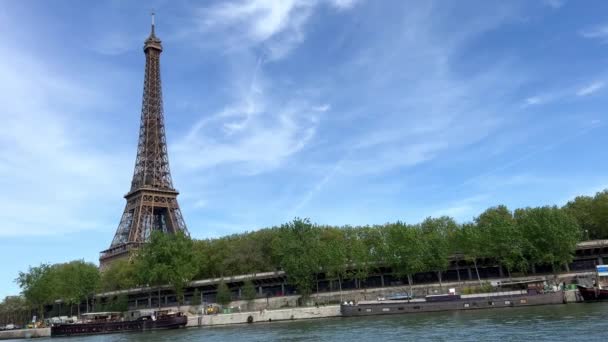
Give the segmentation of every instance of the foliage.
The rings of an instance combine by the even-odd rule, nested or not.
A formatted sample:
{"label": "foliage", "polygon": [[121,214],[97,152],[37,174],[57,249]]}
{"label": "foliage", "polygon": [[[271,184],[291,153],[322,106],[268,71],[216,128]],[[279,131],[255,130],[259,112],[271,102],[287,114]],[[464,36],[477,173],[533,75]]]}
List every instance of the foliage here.
{"label": "foliage", "polygon": [[604,239],[608,238],[608,189],[603,191],[596,193],[594,197],[586,196],[579,196],[565,205],[563,209],[569,213],[578,222],[583,240],[584,239]]}
{"label": "foliage", "polygon": [[502,206],[493,207],[488,209],[475,219],[479,232],[479,243],[483,244],[485,251],[484,256],[493,258],[507,269],[509,273],[514,270],[525,270],[527,267],[527,262],[524,256],[524,252],[527,246],[526,240],[523,232],[517,224],[510,210],[506,206]]}
{"label": "foliage", "polygon": [[313,283],[315,276],[320,270],[320,232],[319,228],[310,223],[309,219],[300,219],[296,218],[292,222],[282,225],[276,240],[274,240],[273,251],[276,255],[276,260],[279,260],[279,266],[287,273],[288,281],[295,286],[304,299],[311,294]]}
{"label": "foliage", "polygon": [[105,292],[128,289],[138,285],[137,270],[133,261],[126,259],[120,259],[111,263],[105,271],[101,272],[100,283],[100,290]]}
{"label": "foliage", "polygon": [[125,294],[121,294],[119,295],[110,297],[108,301],[105,303],[96,307],[96,311],[110,311],[123,312],[128,310],[128,296]]}
{"label": "foliage", "polygon": [[40,317],[43,318],[44,311],[43,306],[48,303],[51,303],[58,298],[58,291],[57,278],[52,271],[52,266],[48,264],[42,264],[35,267],[30,266],[27,272],[20,272],[18,278],[15,280],[19,285],[28,304],[37,309]]}
{"label": "foliage", "polygon": [[98,268],[94,264],[85,262],[82,260],[77,260],[66,263],[53,265],[52,269],[57,281],[57,296],[70,305],[77,305],[78,311],[80,315],[80,303],[93,295],[98,288],[100,280]]}
{"label": "foliage", "polygon": [[246,279],[244,283],[242,289],[242,295],[245,300],[250,301],[254,300],[257,296],[257,292],[255,287],[253,283],[250,279]]}
{"label": "foliage", "polygon": [[197,287],[193,293],[192,300],[190,301],[190,305],[195,306],[197,306],[201,304],[201,294]]}
{"label": "foliage", "polygon": [[221,281],[218,285],[217,287],[216,302],[222,305],[228,305],[232,300],[232,295],[230,290],[224,281]]}
{"label": "foliage", "polygon": [[526,238],[527,244],[525,251],[531,263],[536,264],[545,264],[555,266],[562,265],[571,261],[573,252],[580,237],[580,229],[576,220],[568,213],[556,207],[540,207],[534,208],[518,209],[515,213],[518,227]]}
{"label": "foliage", "polygon": [[443,216],[439,218],[427,218],[420,224],[419,228],[421,231],[422,244],[424,248],[423,255],[425,262],[427,268],[439,272],[439,274],[447,269],[449,265],[449,258],[452,253],[452,247],[450,242],[458,229],[457,223],[450,217]]}
{"label": "foliage", "polygon": [[341,282],[349,276],[349,267],[348,248],[349,246],[346,241],[344,231],[336,228],[328,227],[323,227],[320,234],[318,261],[319,265],[325,273],[327,278],[337,280],[341,290]]}
{"label": "foliage", "polygon": [[29,317],[30,312],[28,304],[23,296],[6,296],[0,303],[0,325],[11,324],[22,324],[28,321],[31,317]]}
{"label": "foliage", "polygon": [[[317,275],[321,273],[339,284],[350,279],[361,280],[366,278],[372,270],[380,266],[389,266],[397,277],[407,277],[410,284],[414,273],[446,270],[451,257],[472,262],[477,270],[477,260],[484,260],[502,265],[508,271],[527,271],[530,265],[544,264],[559,267],[571,260],[577,242],[581,239],[608,238],[608,189],[593,196],[578,196],[563,207],[545,207],[518,209],[513,212],[503,205],[487,209],[471,222],[458,224],[450,217],[428,218],[414,225],[398,222],[372,226],[318,226],[305,219],[297,218],[283,225],[214,239],[194,240],[180,233],[175,235],[153,232],[149,242],[130,260],[118,260],[100,275],[94,265],[80,260],[55,265],[41,264],[20,273],[16,281],[21,288],[24,304],[42,317],[42,308],[59,300],[69,304],[81,303],[97,291],[115,291],[143,285],[155,287],[170,284],[178,294],[178,300],[183,300],[183,291],[191,280],[282,270],[286,272],[287,280],[304,297],[312,293]],[[255,287],[247,280],[242,288],[244,297],[255,296]]]}
{"label": "foliage", "polygon": [[181,232],[174,234],[166,234],[157,230],[151,236],[149,243],[142,248],[135,261],[136,272],[143,283],[153,286],[158,286],[168,284],[172,286],[177,295],[178,301],[183,302],[183,290],[195,276],[197,272],[197,257],[195,253],[192,240]]}
{"label": "foliage", "polygon": [[425,257],[424,255],[427,247],[422,237],[422,231],[414,226],[409,226],[402,222],[398,222],[393,224],[390,224],[381,229],[385,240],[383,242],[383,259],[391,268],[396,276],[402,277],[407,276],[411,291],[411,286],[413,283],[412,275],[426,270]]}

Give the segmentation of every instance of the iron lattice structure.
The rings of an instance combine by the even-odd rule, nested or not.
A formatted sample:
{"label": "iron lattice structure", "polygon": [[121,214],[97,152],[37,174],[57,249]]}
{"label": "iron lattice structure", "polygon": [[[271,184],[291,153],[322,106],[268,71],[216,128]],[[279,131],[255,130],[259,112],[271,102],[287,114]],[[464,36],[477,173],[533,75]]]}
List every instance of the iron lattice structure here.
{"label": "iron lattice structure", "polygon": [[165,132],[162,95],[162,88],[160,74],[160,55],[162,51],[161,40],[155,36],[154,21],[152,21],[151,35],[145,40],[144,51],[146,57],[144,86],[138,148],[133,177],[130,190],[125,196],[127,202],[121,220],[109,249],[101,252],[100,265],[103,269],[110,261],[130,255],[130,251],[137,248],[148,240],[151,233],[156,230],[168,233],[174,233],[181,231],[188,234],[177,200],[178,193],[173,186],[169,164]]}

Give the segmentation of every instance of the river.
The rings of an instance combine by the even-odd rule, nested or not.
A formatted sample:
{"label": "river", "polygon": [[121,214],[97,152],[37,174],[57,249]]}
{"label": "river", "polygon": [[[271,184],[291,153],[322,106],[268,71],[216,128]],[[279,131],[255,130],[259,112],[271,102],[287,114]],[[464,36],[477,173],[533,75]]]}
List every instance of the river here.
{"label": "river", "polygon": [[[576,340],[589,341],[608,341],[608,303],[582,303],[552,306],[512,308],[461,312],[453,312],[350,318],[342,318],[266,323],[207,328],[196,328],[167,331],[65,338],[53,338],[52,342],[96,342],[105,341],[120,342],[191,341],[346,341],[402,341],[406,340],[427,341],[568,341]],[[35,340],[45,341],[50,339]]]}

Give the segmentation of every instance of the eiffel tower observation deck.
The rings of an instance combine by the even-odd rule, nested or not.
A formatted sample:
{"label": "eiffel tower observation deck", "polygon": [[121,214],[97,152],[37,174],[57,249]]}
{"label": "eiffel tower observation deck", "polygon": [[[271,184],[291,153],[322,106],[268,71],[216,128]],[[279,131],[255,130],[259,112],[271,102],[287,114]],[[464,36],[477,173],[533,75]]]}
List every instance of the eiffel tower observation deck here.
{"label": "eiffel tower observation deck", "polygon": [[162,50],[161,40],[155,35],[154,13],[152,15],[151,33],[145,41],[143,50],[146,58],[143,96],[140,127],[136,161],[130,191],[124,196],[127,202],[115,235],[109,248],[101,252],[100,259],[100,266],[102,270],[111,262],[118,259],[128,257],[132,251],[138,248],[147,241],[153,231],[160,231],[171,234],[181,231],[188,234],[177,200],[178,191],[174,188],[170,171],[165,132],[161,81],[160,72],[160,57]]}

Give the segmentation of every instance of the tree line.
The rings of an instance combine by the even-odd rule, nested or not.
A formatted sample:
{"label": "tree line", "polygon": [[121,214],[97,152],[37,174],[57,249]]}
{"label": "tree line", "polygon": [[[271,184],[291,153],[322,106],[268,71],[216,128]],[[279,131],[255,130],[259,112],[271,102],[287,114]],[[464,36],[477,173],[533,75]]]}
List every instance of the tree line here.
{"label": "tree line", "polygon": [[[310,220],[297,218],[283,225],[214,239],[192,239],[182,234],[170,235],[159,233],[152,234],[149,242],[130,258],[116,261],[105,272],[99,272],[95,265],[81,260],[56,265],[41,264],[20,273],[16,281],[21,286],[24,304],[42,314],[42,307],[58,300],[71,306],[78,303],[86,303],[87,310],[93,294],[142,286],[156,288],[160,297],[160,285],[171,285],[180,301],[184,299],[184,290],[192,280],[281,270],[285,271],[290,284],[296,287],[299,294],[307,296],[313,292],[319,272],[341,285],[344,280],[362,281],[378,266],[389,266],[396,277],[407,279],[410,286],[416,273],[434,271],[440,274],[448,268],[451,258],[470,262],[476,267],[479,259],[493,260],[509,272],[526,272],[538,265],[548,265],[558,269],[571,261],[577,242],[583,239],[608,238],[608,190],[598,193],[593,197],[579,196],[562,207],[550,206],[510,210],[504,205],[489,208],[470,222],[458,223],[451,217],[428,218],[416,225],[400,222],[363,226],[331,226],[314,224]],[[248,284],[247,295],[255,297],[255,288],[252,295]],[[225,302],[226,291],[220,291]],[[0,302],[0,313],[4,306]]]}

